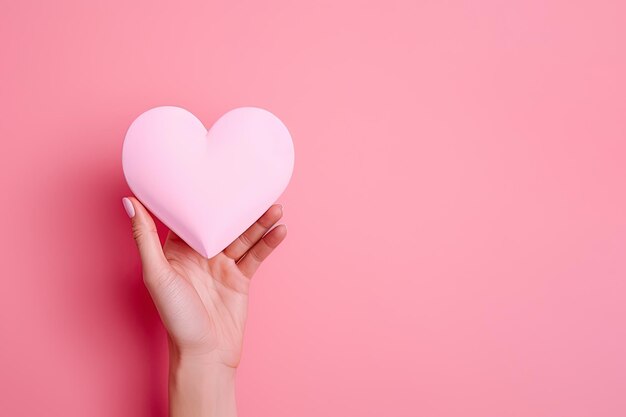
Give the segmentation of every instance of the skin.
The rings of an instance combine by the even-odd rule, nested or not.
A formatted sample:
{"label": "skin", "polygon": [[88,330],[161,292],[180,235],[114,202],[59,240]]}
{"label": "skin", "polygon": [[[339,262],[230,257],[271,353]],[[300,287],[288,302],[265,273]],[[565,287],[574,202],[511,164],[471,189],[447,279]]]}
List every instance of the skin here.
{"label": "skin", "polygon": [[286,237],[287,230],[284,224],[273,227],[282,217],[282,205],[273,205],[247,230],[219,254],[208,260],[190,247],[170,230],[163,247],[160,242],[154,221],[149,213],[137,199],[128,197],[133,209],[130,213],[133,234],[141,258],[144,283],[150,293],[168,334],[170,358],[169,381],[169,408],[171,417],[229,417],[236,416],[235,385],[236,370],[240,362],[247,311],[250,280],[261,264]]}

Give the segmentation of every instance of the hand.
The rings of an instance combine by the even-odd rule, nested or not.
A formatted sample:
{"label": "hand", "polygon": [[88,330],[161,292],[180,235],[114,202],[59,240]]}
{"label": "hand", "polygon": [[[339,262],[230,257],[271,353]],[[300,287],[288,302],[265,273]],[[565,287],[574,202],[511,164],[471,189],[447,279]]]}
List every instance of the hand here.
{"label": "hand", "polygon": [[[282,216],[282,206],[273,205],[247,230],[219,254],[209,259],[205,258],[190,247],[174,233],[170,231],[162,248],[152,216],[136,198],[123,198],[124,207],[131,218],[133,234],[141,257],[144,280],[169,335],[170,355],[170,395],[170,409],[173,414],[214,415],[220,410],[221,415],[234,415],[234,387],[225,386],[234,383],[234,372],[240,362],[243,336],[246,319],[250,280],[261,263],[286,237],[286,225],[271,228]],[[224,406],[220,404],[230,394],[205,392],[201,388],[203,381],[209,390],[219,391],[232,389],[232,404]],[[200,396],[199,401],[213,409],[202,414],[193,404],[194,393]],[[175,397],[179,394],[188,400],[177,406]],[[212,394],[218,397],[211,403]],[[184,392],[185,385],[192,392]],[[223,407],[232,407],[228,412]]]}

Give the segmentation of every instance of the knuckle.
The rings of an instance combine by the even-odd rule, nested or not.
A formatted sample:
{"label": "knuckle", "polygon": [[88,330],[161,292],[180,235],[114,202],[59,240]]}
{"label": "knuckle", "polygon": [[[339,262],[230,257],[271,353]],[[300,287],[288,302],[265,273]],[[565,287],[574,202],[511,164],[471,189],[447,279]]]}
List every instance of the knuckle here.
{"label": "knuckle", "polygon": [[264,237],[264,241],[266,245],[270,248],[272,248],[276,247],[279,243],[279,239],[276,235],[275,233],[269,233],[268,235]]}
{"label": "knuckle", "polygon": [[263,257],[262,256],[259,252],[259,248],[256,246],[250,250],[249,253],[253,261],[257,262],[259,263],[263,261]]}
{"label": "knuckle", "polygon": [[133,237],[138,242],[144,239],[144,237],[156,232],[156,230],[146,226],[139,223],[133,223],[132,227],[132,231]]}
{"label": "knuckle", "polygon": [[245,247],[251,247],[253,243],[252,241],[248,236],[246,232],[239,237],[240,241]]}

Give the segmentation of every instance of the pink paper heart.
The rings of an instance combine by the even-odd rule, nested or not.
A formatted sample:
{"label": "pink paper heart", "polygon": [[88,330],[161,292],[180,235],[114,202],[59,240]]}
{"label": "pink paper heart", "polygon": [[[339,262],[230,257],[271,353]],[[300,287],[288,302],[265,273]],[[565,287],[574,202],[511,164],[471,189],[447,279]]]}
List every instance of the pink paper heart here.
{"label": "pink paper heart", "polygon": [[132,192],[151,212],[199,253],[208,258],[215,256],[257,220],[277,199],[285,189],[292,175],[294,160],[294,150],[291,137],[285,125],[273,114],[260,108],[247,107],[231,110],[217,120],[209,130],[191,113],[179,107],[165,106],[151,109],[140,115],[129,127],[123,145],[122,159],[124,175]]}

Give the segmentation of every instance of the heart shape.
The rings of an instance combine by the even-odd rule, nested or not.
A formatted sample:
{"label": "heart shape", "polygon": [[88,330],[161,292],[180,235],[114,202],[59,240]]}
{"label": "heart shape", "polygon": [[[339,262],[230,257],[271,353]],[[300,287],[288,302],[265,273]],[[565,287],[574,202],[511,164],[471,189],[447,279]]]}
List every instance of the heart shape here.
{"label": "heart shape", "polygon": [[127,182],[134,195],[160,220],[199,253],[209,259],[219,253],[249,227],[275,202],[285,189],[292,175],[294,160],[293,142],[285,125],[273,114],[263,109],[252,107],[237,108],[226,113],[207,131],[202,122],[187,110],[172,105],[149,109],[133,121],[125,136],[122,154],[123,171]]}

